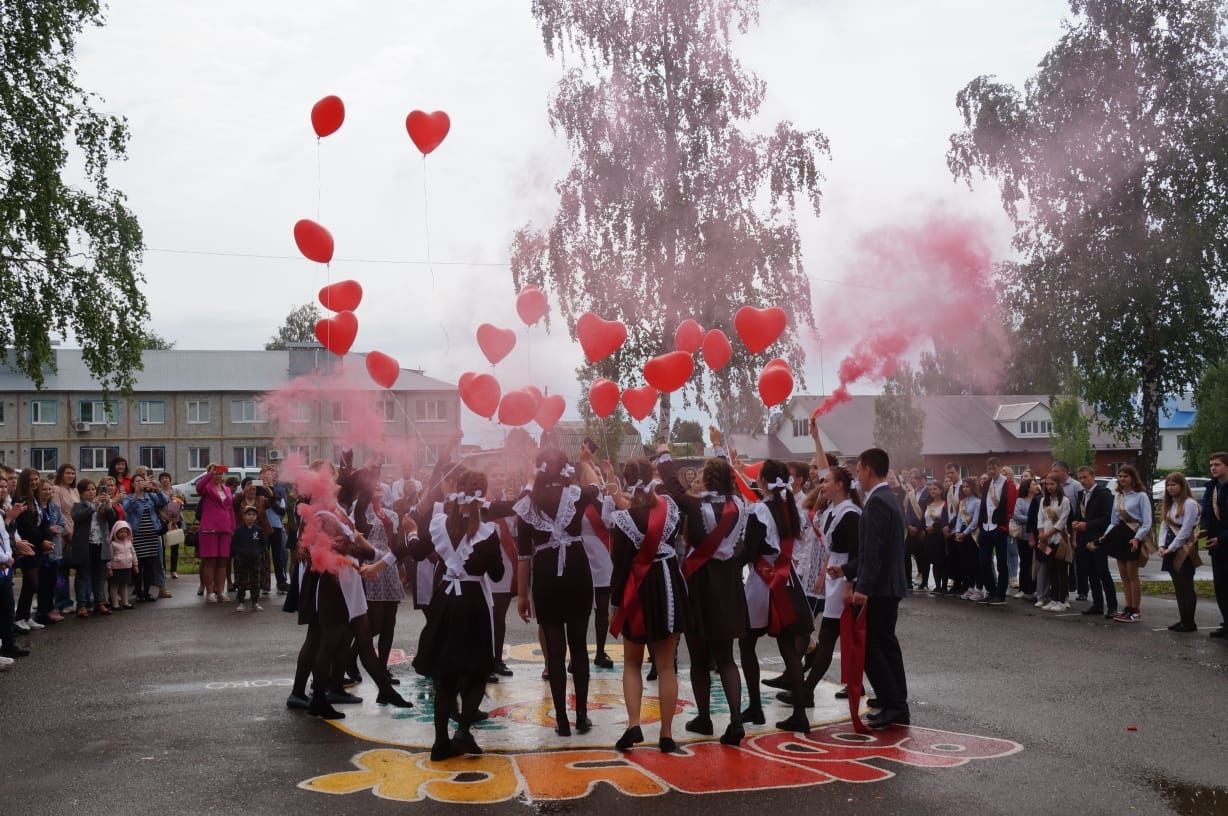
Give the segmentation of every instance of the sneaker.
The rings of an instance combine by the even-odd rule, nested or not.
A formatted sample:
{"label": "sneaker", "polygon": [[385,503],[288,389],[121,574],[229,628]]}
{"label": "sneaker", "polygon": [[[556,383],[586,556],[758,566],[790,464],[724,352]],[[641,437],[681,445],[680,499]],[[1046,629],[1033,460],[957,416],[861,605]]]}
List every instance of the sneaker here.
{"label": "sneaker", "polygon": [[975,592],[975,590],[969,589],[958,597],[962,600],[973,600]]}
{"label": "sneaker", "polygon": [[32,630],[32,628],[29,621],[25,619],[15,621],[14,628],[20,631],[28,633]]}
{"label": "sneaker", "polygon": [[1015,599],[1022,599],[1026,598],[1026,594],[1021,590],[1019,590],[1009,596]]}
{"label": "sneaker", "polygon": [[40,623],[36,620],[32,619],[27,619],[26,622],[29,630],[39,630],[47,628],[44,624]]}
{"label": "sneaker", "polygon": [[1007,602],[1005,596],[992,596],[985,602],[989,605],[1000,606],[1004,606]]}
{"label": "sneaker", "polygon": [[251,611],[256,612],[263,611],[263,607],[258,603],[251,606]]}
{"label": "sneaker", "polygon": [[1131,612],[1128,610],[1123,610],[1113,616],[1112,620],[1119,622],[1130,622]]}
{"label": "sneaker", "polygon": [[213,593],[209,593],[206,597],[206,603],[211,604],[215,604],[219,602],[219,597]]}
{"label": "sneaker", "polygon": [[1042,607],[1042,611],[1059,612],[1064,611],[1065,607],[1060,602],[1052,601]]}
{"label": "sneaker", "polygon": [[1085,594],[1078,594],[1075,601],[1084,602],[1088,601],[1088,596]]}
{"label": "sneaker", "polygon": [[178,573],[173,571],[171,574],[172,579],[176,579],[175,580],[179,579],[179,577]]}
{"label": "sneaker", "polygon": [[1126,622],[1141,622],[1141,614],[1137,611],[1131,611]]}
{"label": "sneaker", "polygon": [[236,607],[235,611],[241,613],[246,611],[244,604],[240,602]]}
{"label": "sneaker", "polygon": [[0,656],[0,670],[6,670],[10,668],[17,662],[13,659],[8,657]]}
{"label": "sneaker", "polygon": [[1009,579],[1009,587],[1015,589],[1019,588],[1019,581],[1017,577]]}
{"label": "sneaker", "polygon": [[1043,600],[1038,600],[1033,604],[1037,608],[1043,609],[1051,602],[1047,602]]}
{"label": "sneaker", "polygon": [[166,598],[172,598],[173,594],[164,588],[159,588],[158,596],[156,597],[165,599]]}

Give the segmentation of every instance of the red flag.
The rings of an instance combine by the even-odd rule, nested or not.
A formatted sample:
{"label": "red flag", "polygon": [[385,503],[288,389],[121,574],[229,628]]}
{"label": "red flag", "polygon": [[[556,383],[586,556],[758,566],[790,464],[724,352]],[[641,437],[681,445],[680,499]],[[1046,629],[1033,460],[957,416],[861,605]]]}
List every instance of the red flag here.
{"label": "red flag", "polygon": [[845,606],[840,620],[841,680],[846,686],[852,724],[857,733],[870,733],[870,728],[862,722],[859,711],[863,690],[862,682],[864,673],[866,642],[866,619],[865,604],[855,614],[853,605]]}

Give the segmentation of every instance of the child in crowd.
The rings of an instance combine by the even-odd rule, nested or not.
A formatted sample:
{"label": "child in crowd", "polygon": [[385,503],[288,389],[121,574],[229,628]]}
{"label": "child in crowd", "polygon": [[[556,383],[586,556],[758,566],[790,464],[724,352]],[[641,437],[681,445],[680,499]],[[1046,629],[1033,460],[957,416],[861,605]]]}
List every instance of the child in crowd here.
{"label": "child in crowd", "polygon": [[266,540],[258,523],[259,513],[258,508],[249,504],[242,511],[242,525],[233,532],[231,546],[231,553],[233,557],[234,582],[238,602],[236,611],[244,612],[243,602],[245,593],[250,593],[251,611],[263,611],[259,603],[261,562],[266,549]]}
{"label": "child in crowd", "polygon": [[129,587],[133,576],[138,569],[131,528],[127,521],[116,521],[111,532],[111,559],[107,568],[108,583],[111,608],[130,610],[134,608],[129,599]]}

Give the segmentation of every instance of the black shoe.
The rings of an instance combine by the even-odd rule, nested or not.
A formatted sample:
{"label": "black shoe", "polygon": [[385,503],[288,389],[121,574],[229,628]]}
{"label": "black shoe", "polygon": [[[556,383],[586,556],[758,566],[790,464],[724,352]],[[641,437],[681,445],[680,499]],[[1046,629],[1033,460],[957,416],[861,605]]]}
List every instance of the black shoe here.
{"label": "black shoe", "polygon": [[389,686],[377,696],[376,702],[380,705],[390,705],[399,708],[412,708],[413,704],[409,701],[405,700],[400,694]]}
{"label": "black shoe", "polygon": [[513,676],[513,672],[507,665],[505,662],[500,662],[496,668],[495,673],[504,677],[509,677]]}
{"label": "black shoe", "polygon": [[586,716],[576,720],[576,729],[578,733],[583,734],[589,733],[593,726],[591,719]]}
{"label": "black shoe", "polygon": [[431,761],[443,761],[461,755],[454,749],[452,741],[443,743],[437,742],[432,747],[430,757]]}
{"label": "black shoe", "polygon": [[362,675],[356,671],[352,672],[347,671],[343,677],[343,685],[356,685],[362,683]]}
{"label": "black shoe", "polygon": [[1083,615],[1087,616],[1100,615],[1104,615],[1104,609],[1096,606],[1092,606],[1082,612]]}
{"label": "black shoe", "polygon": [[18,658],[25,657],[30,655],[30,650],[13,645],[4,648],[0,648],[0,656],[12,658]]}
{"label": "black shoe", "polygon": [[287,698],[286,705],[287,709],[306,710],[310,708],[310,702],[305,696],[296,694],[292,691]]}
{"label": "black shoe", "polygon": [[393,686],[399,686],[402,682],[397,678],[390,676],[388,680],[389,684]]}
{"label": "black shoe", "polygon": [[488,720],[490,716],[489,712],[479,709],[474,713],[473,723],[482,722]]}
{"label": "black shoe", "polygon": [[644,739],[640,726],[635,726],[628,728],[615,744],[616,750],[625,752],[631,749],[633,745],[643,743]]}
{"label": "black shoe", "polygon": [[720,744],[735,746],[739,745],[745,734],[743,726],[739,724],[735,724],[731,723],[726,730],[720,739]]}
{"label": "black shoe", "polygon": [[1197,632],[1197,625],[1190,623],[1180,622],[1168,627],[1172,631],[1183,633]]}
{"label": "black shoe", "polygon": [[614,664],[611,658],[604,653],[598,653],[593,660],[594,667],[605,669],[610,669],[614,668]]}
{"label": "black shoe", "polygon": [[[792,693],[788,691],[777,692],[776,699],[789,706],[794,706]],[[803,707],[812,709],[815,705],[814,699],[812,695],[808,695],[804,698]]]}
{"label": "black shoe", "polygon": [[478,745],[470,732],[466,730],[458,730],[451,741],[451,747],[455,754],[480,755],[484,753],[482,748]]}
{"label": "black shoe", "polygon": [[323,719],[329,720],[344,719],[345,715],[334,708],[325,700],[321,700],[317,697],[312,699],[307,710],[309,715]]}
{"label": "black shoe", "polygon": [[677,753],[681,753],[677,744],[671,737],[659,737],[659,750],[663,753],[673,754]]}
{"label": "black shoe", "polygon": [[786,674],[782,674],[774,678],[767,679],[762,681],[762,685],[779,690],[789,689],[789,682]]}
{"label": "black shoe", "polygon": [[742,719],[744,723],[748,723],[762,725],[766,723],[766,719],[763,711],[761,707],[750,707],[742,712]]}
{"label": "black shoe", "polygon": [[910,724],[910,717],[909,713],[901,711],[884,710],[876,716],[867,717],[866,721],[871,728],[878,729],[886,728],[891,725],[903,725],[905,726]]}
{"label": "black shoe", "polygon": [[684,727],[685,730],[693,733],[710,736],[714,734],[714,729],[713,724],[709,716],[705,715],[700,715],[686,723]]}
{"label": "black shoe", "polygon": [[360,704],[363,702],[362,698],[344,691],[338,691],[330,690],[326,692],[326,698],[327,702],[334,705],[339,704]]}
{"label": "black shoe", "polygon": [[571,730],[569,722],[566,718],[561,718],[557,721],[556,730],[556,734],[561,737],[568,737],[572,736]]}
{"label": "black shoe", "polygon": [[1222,627],[1212,632],[1209,634],[1209,638],[1228,639],[1228,627]]}
{"label": "black shoe", "polygon": [[848,699],[848,690],[846,685],[839,690],[834,695],[836,699]]}
{"label": "black shoe", "polygon": [[658,678],[657,669],[654,663],[650,668],[649,672],[646,678],[648,682],[656,681]]}
{"label": "black shoe", "polygon": [[494,684],[499,682],[499,675],[491,673],[486,679],[486,684]]}
{"label": "black shoe", "polygon": [[810,725],[808,721],[804,716],[795,713],[787,719],[776,723],[776,727],[781,730],[807,734],[810,732]]}
{"label": "black shoe", "polygon": [[870,708],[878,709],[882,709],[883,707],[880,701],[876,698],[866,698],[866,705]]}

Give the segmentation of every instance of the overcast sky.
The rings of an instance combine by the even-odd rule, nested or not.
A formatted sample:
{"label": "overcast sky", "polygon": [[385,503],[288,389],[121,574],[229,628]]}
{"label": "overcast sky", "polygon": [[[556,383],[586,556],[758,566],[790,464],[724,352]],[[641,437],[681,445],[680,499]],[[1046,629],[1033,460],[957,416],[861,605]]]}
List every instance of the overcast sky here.
{"label": "overcast sky", "polygon": [[[547,222],[556,206],[552,186],[570,162],[566,145],[549,131],[545,104],[562,68],[547,58],[527,0],[468,0],[452,3],[320,0],[280,3],[120,0],[111,3],[105,28],[87,32],[79,46],[81,84],[105,97],[105,110],[128,116],[131,129],[130,159],[111,173],[140,219],[148,248],[144,270],[154,329],[183,348],[260,348],[292,306],[310,301],[328,278],[324,269],[297,256],[290,229],[297,219],[319,217],[337,241],[330,279],[357,278],[366,290],[355,351],[380,350],[450,382],[464,370],[489,370],[472,336],[478,322],[520,329],[520,347],[494,371],[507,388],[534,382],[567,396],[571,415],[578,395],[573,372],[582,355],[557,324],[549,337],[538,327],[528,339],[516,317],[507,257],[512,231],[528,221]],[[953,181],[944,163],[948,136],[960,126],[953,97],[973,77],[986,72],[1020,85],[1058,36],[1069,6],[1062,0],[863,0],[763,0],[761,25],[736,43],[737,54],[768,86],[759,128],[781,119],[824,131],[832,143],[821,218],[801,218],[804,258],[816,301],[848,296],[842,266],[857,235],[941,207],[982,218],[1000,257],[1008,257],[1010,232],[993,189],[985,183],[972,192]],[[404,132],[404,117],[412,109],[447,110],[453,121],[451,136],[424,163]],[[321,144],[317,185],[317,144],[308,119],[313,102],[331,92],[343,97],[347,110],[345,126]],[[841,350],[827,347],[806,364],[807,390],[831,389]],[[358,263],[354,260],[426,261],[428,233],[434,276],[423,263]],[[858,289],[856,305],[872,309],[872,297]],[[469,432],[483,431],[483,423],[466,421]]]}

